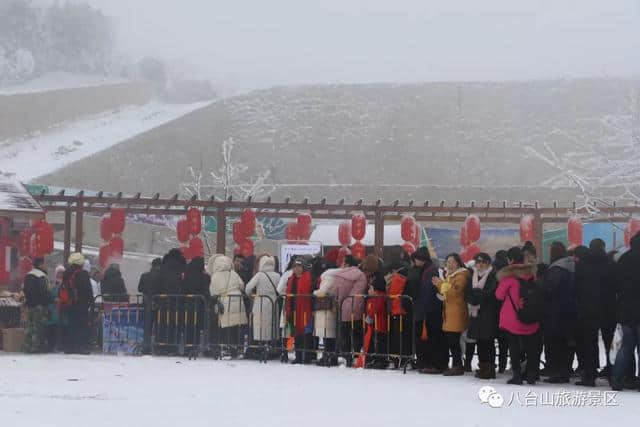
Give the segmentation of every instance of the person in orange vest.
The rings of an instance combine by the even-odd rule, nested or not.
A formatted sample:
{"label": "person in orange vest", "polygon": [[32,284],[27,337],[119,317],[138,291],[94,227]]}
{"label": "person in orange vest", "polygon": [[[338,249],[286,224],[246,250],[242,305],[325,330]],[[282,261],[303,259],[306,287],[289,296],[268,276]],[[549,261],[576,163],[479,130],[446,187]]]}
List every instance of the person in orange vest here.
{"label": "person in orange vest", "polygon": [[294,263],[293,271],[287,282],[285,306],[285,314],[288,327],[295,339],[295,357],[294,364],[311,364],[315,356],[313,341],[313,324],[312,301],[311,295],[313,291],[312,277],[310,271],[311,265],[310,261],[305,257],[297,257]]}
{"label": "person in orange vest", "polygon": [[385,268],[388,285],[387,288],[387,293],[390,298],[390,312],[391,320],[389,341],[390,345],[389,351],[392,356],[392,360],[396,368],[401,365],[402,359],[409,358],[412,352],[412,331],[413,322],[407,298],[402,297],[407,295],[406,287],[408,271],[408,264],[403,261],[396,261],[391,263]]}
{"label": "person in orange vest", "polygon": [[369,295],[366,305],[366,315],[367,333],[364,335],[370,337],[369,342],[365,342],[364,346],[368,353],[375,354],[367,362],[366,367],[374,369],[385,369],[388,365],[388,359],[385,355],[387,352],[387,311],[386,282],[383,275],[379,272],[373,274],[370,284]]}

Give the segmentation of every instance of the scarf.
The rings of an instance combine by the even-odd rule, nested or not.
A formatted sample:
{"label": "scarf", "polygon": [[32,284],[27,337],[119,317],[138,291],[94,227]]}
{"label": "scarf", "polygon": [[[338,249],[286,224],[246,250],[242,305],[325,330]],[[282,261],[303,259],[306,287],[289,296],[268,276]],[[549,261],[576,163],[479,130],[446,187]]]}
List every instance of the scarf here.
{"label": "scarf", "polygon": [[[485,274],[481,277],[475,268],[472,279],[472,289],[483,289],[490,274],[492,270],[491,266],[483,273]],[[474,305],[468,304],[469,313],[471,317],[477,317],[478,313],[479,313],[480,305]]]}
{"label": "scarf", "polygon": [[459,269],[448,275],[447,275],[446,279],[442,284],[440,288],[440,292],[443,296],[446,301],[446,295],[451,286],[450,281],[451,278],[457,274],[466,270],[467,269],[463,267],[459,268]]}

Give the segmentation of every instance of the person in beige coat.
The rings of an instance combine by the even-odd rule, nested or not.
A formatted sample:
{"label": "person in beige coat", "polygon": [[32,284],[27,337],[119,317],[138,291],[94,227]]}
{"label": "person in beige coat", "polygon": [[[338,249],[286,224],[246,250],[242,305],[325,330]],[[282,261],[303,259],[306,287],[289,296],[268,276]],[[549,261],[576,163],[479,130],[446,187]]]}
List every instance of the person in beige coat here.
{"label": "person in beige coat", "polygon": [[280,275],[275,270],[275,259],[267,255],[260,257],[258,271],[247,284],[246,289],[246,294],[252,297],[253,301],[252,309],[253,325],[253,340],[260,342],[270,341],[275,338],[273,320],[273,316],[277,306],[277,285],[280,279]]}
{"label": "person in beige coat", "polygon": [[237,347],[241,341],[242,326],[247,324],[247,317],[243,298],[245,286],[239,275],[234,271],[232,261],[228,256],[218,254],[211,257],[208,263],[208,270],[211,276],[210,292],[212,297],[217,297],[222,312],[218,314],[219,340],[219,344],[226,344],[232,346],[232,357],[237,353]]}

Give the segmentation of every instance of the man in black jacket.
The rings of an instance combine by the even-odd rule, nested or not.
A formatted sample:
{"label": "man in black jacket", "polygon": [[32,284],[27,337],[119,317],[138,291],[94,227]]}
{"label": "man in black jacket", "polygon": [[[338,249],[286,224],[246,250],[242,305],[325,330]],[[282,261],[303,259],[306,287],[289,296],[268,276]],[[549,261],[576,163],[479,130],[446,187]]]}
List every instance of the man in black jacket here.
{"label": "man in black jacket", "polygon": [[138,292],[143,294],[143,299],[145,311],[144,320],[143,349],[143,354],[151,354],[151,344],[152,322],[155,312],[152,308],[152,298],[155,292],[158,288],[158,283],[160,279],[160,269],[162,261],[161,258],[156,258],[152,261],[150,271],[143,273],[140,278],[138,288]]}
{"label": "man in black jacket", "polygon": [[74,253],[68,258],[69,268],[65,273],[63,281],[63,286],[68,286],[72,296],[72,302],[69,308],[69,337],[65,351],[67,353],[89,354],[89,310],[93,308],[94,303],[93,294],[89,273],[83,269],[85,258],[81,253]]}
{"label": "man in black jacket", "polygon": [[640,273],[640,232],[631,237],[630,250],[621,257],[616,268],[617,290],[619,305],[619,319],[622,326],[623,334],[622,346],[616,356],[611,382],[612,390],[622,390],[625,374],[633,363],[635,350],[639,343],[640,335],[640,287],[639,283]]}
{"label": "man in black jacket", "polygon": [[47,311],[50,300],[48,285],[47,274],[44,265],[44,259],[39,257],[34,259],[33,264],[33,269],[25,276],[24,283],[25,307],[27,312],[27,321],[25,337],[22,350],[26,353],[36,353],[40,352],[44,349],[45,331],[45,324],[47,320]]}

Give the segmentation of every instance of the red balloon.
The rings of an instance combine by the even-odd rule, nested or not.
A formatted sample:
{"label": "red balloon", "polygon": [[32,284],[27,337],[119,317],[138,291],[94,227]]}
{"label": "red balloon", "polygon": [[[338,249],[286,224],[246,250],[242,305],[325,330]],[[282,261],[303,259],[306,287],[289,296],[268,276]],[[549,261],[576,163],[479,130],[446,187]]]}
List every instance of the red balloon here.
{"label": "red balloon", "polygon": [[287,223],[285,230],[285,236],[287,240],[292,241],[298,240],[299,236],[298,235],[298,227],[296,222],[289,222],[291,223]]}
{"label": "red balloon", "polygon": [[522,217],[520,223],[520,238],[521,242],[533,241],[534,239],[533,218],[529,215]]}
{"label": "red balloon", "polygon": [[176,233],[177,231],[177,238],[180,243],[186,243],[189,239],[190,236],[189,225],[188,221],[186,219],[182,219],[177,222]]}
{"label": "red balloon", "polygon": [[640,232],[640,219],[636,218],[631,218],[628,223],[629,233],[629,237],[630,239],[634,237],[639,230]]}
{"label": "red balloon", "polygon": [[111,258],[111,249],[110,244],[107,243],[100,246],[99,251],[99,262],[102,269],[105,269],[109,264],[109,262]]}
{"label": "red balloon", "polygon": [[54,233],[53,226],[45,221],[47,220],[40,220],[35,226],[35,246],[34,251],[37,256],[42,256],[47,255],[53,252],[54,237]]}
{"label": "red balloon", "polygon": [[311,215],[307,213],[303,213],[298,215],[297,220],[297,229],[298,237],[302,240],[307,240],[311,237],[312,227],[312,219]]}
{"label": "red balloon", "polygon": [[254,253],[254,243],[252,240],[246,239],[248,240],[243,241],[240,246],[241,252],[242,255],[246,257],[252,256]]}
{"label": "red balloon", "polygon": [[362,240],[367,232],[367,218],[362,213],[353,214],[351,218],[351,234],[355,240]]}
{"label": "red balloon", "polygon": [[20,237],[19,250],[20,254],[24,256],[29,256],[31,253],[31,238],[33,233],[32,229],[28,228],[30,229],[26,229],[20,233]]}
{"label": "red balloon", "polygon": [[470,243],[477,242],[480,238],[481,232],[481,228],[480,219],[474,215],[469,215],[465,220],[465,225],[467,237]]}
{"label": "red balloon", "polygon": [[202,217],[201,213],[199,209],[195,207],[192,207],[187,210],[187,220],[189,224],[189,230],[192,235],[197,235],[201,232],[202,226]]}
{"label": "red balloon", "polygon": [[103,241],[109,241],[113,235],[112,219],[109,215],[105,215],[101,218],[100,223],[100,234]]}
{"label": "red balloon", "polygon": [[416,226],[416,222],[414,217],[406,215],[402,217],[400,224],[401,228],[401,236],[404,241],[408,241],[412,242],[415,240]]}
{"label": "red balloon", "polygon": [[344,222],[339,224],[338,229],[338,237],[340,245],[345,246],[347,246],[351,244],[351,223],[349,222]]}
{"label": "red balloon", "polygon": [[366,248],[364,244],[363,245],[361,241],[356,241],[351,247],[351,252],[354,257],[360,260],[364,259],[366,255]]}
{"label": "red balloon", "polygon": [[461,226],[460,233],[460,237],[459,241],[461,246],[465,249],[471,243],[468,237],[466,229],[466,227],[464,224]]}
{"label": "red balloon", "polygon": [[341,267],[344,263],[344,260],[346,256],[351,253],[350,252],[349,250],[345,245],[338,250],[338,255],[336,261],[337,266]]}
{"label": "red balloon", "polygon": [[244,239],[251,237],[254,233],[256,224],[255,220],[251,222],[246,221],[241,219],[239,223],[240,225],[240,231]]}
{"label": "red balloon", "polygon": [[480,248],[474,243],[473,243],[468,246],[468,247],[463,249],[460,254],[461,259],[465,263],[467,263],[472,260],[477,254],[481,252]]}
{"label": "red balloon", "polygon": [[237,221],[232,224],[232,233],[234,242],[239,245],[242,241],[244,241],[246,237],[245,236],[242,229],[241,221]]}
{"label": "red balloon", "polygon": [[624,244],[626,247],[630,247],[630,230],[628,225],[627,225],[624,230]]}
{"label": "red balloon", "polygon": [[190,254],[193,258],[198,257],[203,257],[204,255],[204,244],[202,240],[198,237],[194,237],[190,240],[189,245],[189,250]]}
{"label": "red balloon", "polygon": [[124,243],[122,238],[118,236],[117,236],[113,238],[112,239],[109,244],[110,248],[110,254],[112,259],[116,259],[119,260],[123,258],[124,247]]}
{"label": "red balloon", "polygon": [[243,210],[240,217],[242,222],[247,224],[248,225],[253,225],[252,229],[256,228],[255,227],[256,217],[255,213],[252,209],[246,208],[248,209]]}
{"label": "red balloon", "polygon": [[112,208],[111,211],[112,229],[114,234],[120,234],[124,232],[125,226],[126,213],[124,208]]}
{"label": "red balloon", "polygon": [[190,260],[193,258],[191,253],[190,250],[189,246],[183,246],[179,248],[186,260]]}
{"label": "red balloon", "polygon": [[415,226],[415,238],[410,242],[413,243],[416,248],[420,247],[421,240],[422,234],[422,229],[418,223],[416,223]]}
{"label": "red balloon", "polygon": [[416,250],[416,249],[413,243],[406,241],[402,246],[403,250],[408,254],[410,255],[414,253]]}
{"label": "red balloon", "polygon": [[574,247],[577,246],[582,245],[583,239],[583,225],[581,219],[576,216],[572,216],[568,221],[568,239],[569,245]]}

